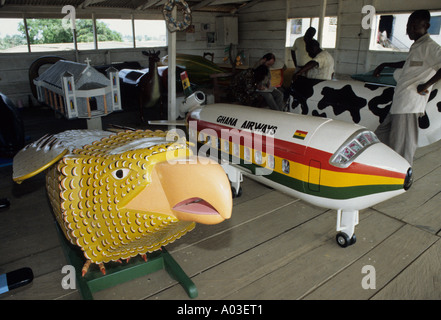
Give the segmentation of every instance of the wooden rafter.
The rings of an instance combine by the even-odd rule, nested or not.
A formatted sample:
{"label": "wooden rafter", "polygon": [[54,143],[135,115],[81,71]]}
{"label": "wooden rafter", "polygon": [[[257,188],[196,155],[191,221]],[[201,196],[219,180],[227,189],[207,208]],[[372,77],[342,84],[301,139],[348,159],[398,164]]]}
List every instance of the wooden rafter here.
{"label": "wooden rafter", "polygon": [[90,5],[98,3],[105,1],[106,0],[85,0],[85,1],[81,3],[78,7],[83,9],[89,6]]}
{"label": "wooden rafter", "polygon": [[160,0],[148,0],[147,2],[142,5],[139,6],[135,9],[138,10],[144,10],[148,8],[152,7],[156,5],[160,2],[162,1]]}
{"label": "wooden rafter", "polygon": [[192,10],[196,10],[207,6],[216,1],[217,0],[204,0],[195,5],[191,7]]}
{"label": "wooden rafter", "polygon": [[247,3],[242,4],[239,8],[232,11],[231,13],[234,14],[241,10],[249,8],[254,6],[264,0],[253,0]]}

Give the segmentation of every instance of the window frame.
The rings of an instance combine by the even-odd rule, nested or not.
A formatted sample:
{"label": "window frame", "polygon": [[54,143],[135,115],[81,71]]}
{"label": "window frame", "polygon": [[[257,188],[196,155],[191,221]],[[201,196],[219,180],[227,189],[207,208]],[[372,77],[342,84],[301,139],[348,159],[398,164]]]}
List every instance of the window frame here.
{"label": "window frame", "polygon": [[[409,39],[406,33],[406,26],[408,17],[413,11],[398,12],[394,12],[386,11],[382,12],[380,11],[375,13],[375,19],[371,28],[370,34],[369,47],[369,52],[378,53],[405,53],[409,52],[410,46],[412,45],[413,41]],[[396,21],[396,16],[407,16],[399,22],[401,25],[398,30],[401,37],[405,37],[405,43],[402,43],[407,47],[404,49],[399,49],[397,50],[378,47],[377,42],[377,36],[380,25],[380,16],[393,16],[394,20],[393,24],[395,25]],[[441,21],[441,10],[429,10],[431,14],[431,17],[438,17]],[[441,45],[441,31],[439,35],[431,35],[437,43]],[[395,31],[395,26],[393,28]]]}
{"label": "window frame", "polygon": [[[86,20],[92,20],[93,35],[94,35],[93,47],[79,49],[75,34],[73,37],[72,48],[65,49],[43,50],[43,51],[32,49],[33,44],[30,43],[29,32],[27,21],[31,19],[57,19],[62,20],[63,18],[58,15],[44,15],[34,14],[17,17],[13,16],[9,17],[1,17],[0,20],[5,19],[14,19],[21,20],[25,28],[25,34],[27,49],[26,51],[14,51],[12,50],[7,52],[0,50],[0,54],[23,53],[46,52],[74,51],[83,50],[110,50],[144,48],[168,47],[168,32],[164,21],[165,40],[161,43],[151,46],[137,45],[136,40],[136,34],[135,25],[136,21],[143,21],[141,20],[151,21],[162,20],[160,19],[155,19],[135,18],[132,14],[130,19],[124,19],[108,17],[97,17],[93,14],[82,15],[81,17],[76,16],[76,21],[83,19]],[[106,48],[100,48],[99,42],[97,38],[97,21],[106,20],[131,20],[132,40],[130,47],[125,46]]]}
{"label": "window frame", "polygon": [[[285,47],[287,48],[291,48],[297,38],[303,36],[308,28],[312,26],[318,30],[320,23],[320,17],[316,16],[311,17],[295,17],[287,18],[286,22],[286,26]],[[291,38],[292,32],[291,34],[292,25],[291,21],[300,19],[303,20],[309,19],[309,22],[301,32],[298,37],[293,40],[291,45]],[[320,44],[323,49],[332,49],[330,50],[336,49],[337,44],[338,22],[338,15],[330,15],[324,17],[324,22],[322,28],[323,28],[322,32],[324,35],[324,29],[327,25],[325,23],[326,19],[335,18],[336,20],[335,40],[332,46],[327,46],[327,44],[323,43]],[[319,32],[318,31],[314,37],[316,40]],[[322,38],[325,39],[325,34]],[[304,24],[302,22],[302,27]]]}

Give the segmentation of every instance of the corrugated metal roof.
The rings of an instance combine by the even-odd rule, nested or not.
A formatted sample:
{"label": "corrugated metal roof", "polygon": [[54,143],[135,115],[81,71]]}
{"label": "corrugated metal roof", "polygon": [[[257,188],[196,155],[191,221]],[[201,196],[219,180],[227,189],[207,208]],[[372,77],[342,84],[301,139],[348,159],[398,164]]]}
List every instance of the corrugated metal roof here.
{"label": "corrugated metal roof", "polygon": [[[71,61],[65,60],[60,60],[47,69],[45,72],[35,79],[37,81],[42,81],[49,84],[57,87],[61,89],[62,87],[61,76],[68,72],[73,76],[76,83],[81,79],[83,72],[86,72],[87,65]],[[105,76],[100,73],[93,68],[90,68],[90,70],[93,74],[89,77],[91,82],[92,81],[104,83],[109,80]]]}
{"label": "corrugated metal roof", "polygon": [[[3,7],[12,6],[24,6],[28,7],[51,6],[61,7],[67,5],[71,5],[77,8],[110,8],[147,11],[151,10],[156,11],[161,10],[166,0],[5,0]],[[187,3],[193,11],[231,12],[237,10],[244,5],[260,2],[262,0],[188,0]]]}

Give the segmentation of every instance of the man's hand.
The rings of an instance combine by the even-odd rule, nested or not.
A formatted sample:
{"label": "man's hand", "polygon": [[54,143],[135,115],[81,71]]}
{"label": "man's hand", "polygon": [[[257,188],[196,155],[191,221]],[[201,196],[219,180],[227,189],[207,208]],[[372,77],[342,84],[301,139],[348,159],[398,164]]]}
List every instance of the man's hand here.
{"label": "man's hand", "polygon": [[298,73],[294,73],[292,77],[291,83],[295,82],[298,78],[300,74],[297,72]]}
{"label": "man's hand", "polygon": [[385,66],[383,65],[385,64],[381,64],[374,70],[373,75],[375,77],[379,77],[381,73]]}
{"label": "man's hand", "polygon": [[429,93],[428,87],[430,87],[426,84],[428,83],[423,83],[425,84],[421,84],[417,86],[417,92],[421,95],[425,95]]}
{"label": "man's hand", "polygon": [[373,74],[375,77],[379,77],[380,75],[380,74],[385,67],[396,68],[403,68],[405,61],[400,61],[398,62],[388,62],[382,63],[375,69]]}

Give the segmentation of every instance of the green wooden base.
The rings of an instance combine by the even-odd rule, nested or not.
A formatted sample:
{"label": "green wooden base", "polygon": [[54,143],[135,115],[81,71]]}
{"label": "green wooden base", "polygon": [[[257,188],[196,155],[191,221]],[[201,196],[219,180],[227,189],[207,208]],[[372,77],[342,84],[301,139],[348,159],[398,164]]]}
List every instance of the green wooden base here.
{"label": "green wooden base", "polygon": [[110,262],[105,264],[106,271],[106,275],[102,274],[97,265],[91,264],[87,274],[83,277],[81,273],[85,260],[84,256],[80,248],[70,244],[64,236],[58,225],[57,225],[63,249],[68,261],[75,269],[78,288],[83,299],[88,300],[92,300],[95,292],[109,288],[117,285],[160,270],[165,269],[172,278],[180,283],[190,298],[195,298],[199,295],[195,285],[164,247],[160,250],[147,255],[147,263],[139,256],[130,259],[129,263]]}

